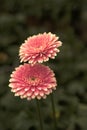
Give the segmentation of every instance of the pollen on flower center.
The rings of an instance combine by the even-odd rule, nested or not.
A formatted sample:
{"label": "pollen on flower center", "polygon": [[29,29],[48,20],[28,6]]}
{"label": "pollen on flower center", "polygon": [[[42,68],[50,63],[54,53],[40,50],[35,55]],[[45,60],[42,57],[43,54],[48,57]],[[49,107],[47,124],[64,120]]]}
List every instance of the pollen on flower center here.
{"label": "pollen on flower center", "polygon": [[39,53],[43,52],[45,48],[45,46],[38,45],[35,49],[35,47],[33,48],[35,52],[36,51]]}
{"label": "pollen on flower center", "polygon": [[35,77],[31,77],[31,80],[34,81],[35,81],[36,78]]}
{"label": "pollen on flower center", "polygon": [[36,77],[29,77],[28,82],[28,84],[32,84],[34,87],[34,85],[38,85],[38,84],[40,81],[41,80]]}

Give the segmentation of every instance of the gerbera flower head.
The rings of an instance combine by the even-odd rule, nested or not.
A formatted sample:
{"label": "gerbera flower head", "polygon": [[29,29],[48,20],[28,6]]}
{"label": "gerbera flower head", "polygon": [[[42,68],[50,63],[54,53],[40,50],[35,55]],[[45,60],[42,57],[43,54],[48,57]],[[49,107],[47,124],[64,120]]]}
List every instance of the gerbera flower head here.
{"label": "gerbera flower head", "polygon": [[16,70],[12,72],[11,77],[9,81],[10,83],[9,82],[9,87],[11,87],[11,91],[15,93],[15,96],[20,96],[22,98],[27,98],[29,100],[36,98],[39,99],[44,98],[52,92],[52,90],[55,90],[56,88],[57,83],[56,82],[55,76],[52,70],[47,66],[40,64],[36,64],[32,66],[31,64],[23,64],[25,65],[21,65],[15,69]]}
{"label": "gerbera flower head", "polygon": [[44,60],[44,62],[49,60],[49,58],[53,58],[54,59],[57,54],[57,52],[59,52],[58,46],[59,48],[62,44],[62,42],[58,40],[59,36],[58,38],[54,33],[53,35],[50,31],[49,33],[46,33],[35,35],[31,37],[27,38],[28,39],[24,41],[26,42],[24,43],[20,46],[19,55],[22,63],[23,62],[28,62],[32,64],[34,64],[38,62],[38,63],[42,63]]}

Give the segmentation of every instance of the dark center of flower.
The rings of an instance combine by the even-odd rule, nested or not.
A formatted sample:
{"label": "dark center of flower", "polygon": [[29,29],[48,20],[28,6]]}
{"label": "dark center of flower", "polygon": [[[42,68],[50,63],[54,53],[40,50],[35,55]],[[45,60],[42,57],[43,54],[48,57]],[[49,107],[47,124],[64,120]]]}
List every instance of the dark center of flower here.
{"label": "dark center of flower", "polygon": [[35,77],[31,77],[31,80],[34,81],[35,81],[36,78]]}
{"label": "dark center of flower", "polygon": [[40,79],[36,77],[29,77],[28,82],[29,84],[35,86],[36,84],[37,86],[40,81]]}

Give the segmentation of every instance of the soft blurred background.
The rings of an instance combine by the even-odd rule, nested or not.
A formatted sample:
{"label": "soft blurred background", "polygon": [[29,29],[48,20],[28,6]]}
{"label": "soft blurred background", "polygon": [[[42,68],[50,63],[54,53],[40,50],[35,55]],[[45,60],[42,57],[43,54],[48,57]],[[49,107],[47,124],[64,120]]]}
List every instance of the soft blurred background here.
{"label": "soft blurred background", "polygon": [[[39,130],[39,125],[37,111],[36,104],[35,100],[29,101],[25,99],[22,100],[18,97],[14,97],[13,93],[11,93],[9,86],[8,88],[10,74],[14,69],[15,67],[19,66],[19,59],[18,55],[19,47],[24,41],[27,37],[36,34],[46,32],[50,32],[54,33],[58,36],[63,43],[63,47],[60,47],[60,52],[55,60],[51,60],[47,63],[55,72],[58,83],[57,89],[54,93],[55,106],[56,110],[56,116],[57,120],[58,130],[87,130],[87,1],[85,0],[26,0],[0,0],[0,130]],[[41,105],[42,115],[44,122],[44,130],[54,130],[53,125],[52,109],[51,108],[50,96],[48,96],[46,100],[41,100]]]}

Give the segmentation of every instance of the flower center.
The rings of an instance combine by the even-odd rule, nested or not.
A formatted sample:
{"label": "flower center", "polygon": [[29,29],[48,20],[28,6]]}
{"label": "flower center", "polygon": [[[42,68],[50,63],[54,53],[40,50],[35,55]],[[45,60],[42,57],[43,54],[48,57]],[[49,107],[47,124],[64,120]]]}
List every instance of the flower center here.
{"label": "flower center", "polygon": [[36,78],[35,77],[31,77],[31,80],[34,81],[35,81]]}
{"label": "flower center", "polygon": [[39,52],[43,51],[44,48],[41,46],[36,46],[38,47],[34,48],[34,51]]}
{"label": "flower center", "polygon": [[40,81],[40,79],[36,77],[29,77],[28,82],[29,84],[35,86],[36,84],[37,86]]}

